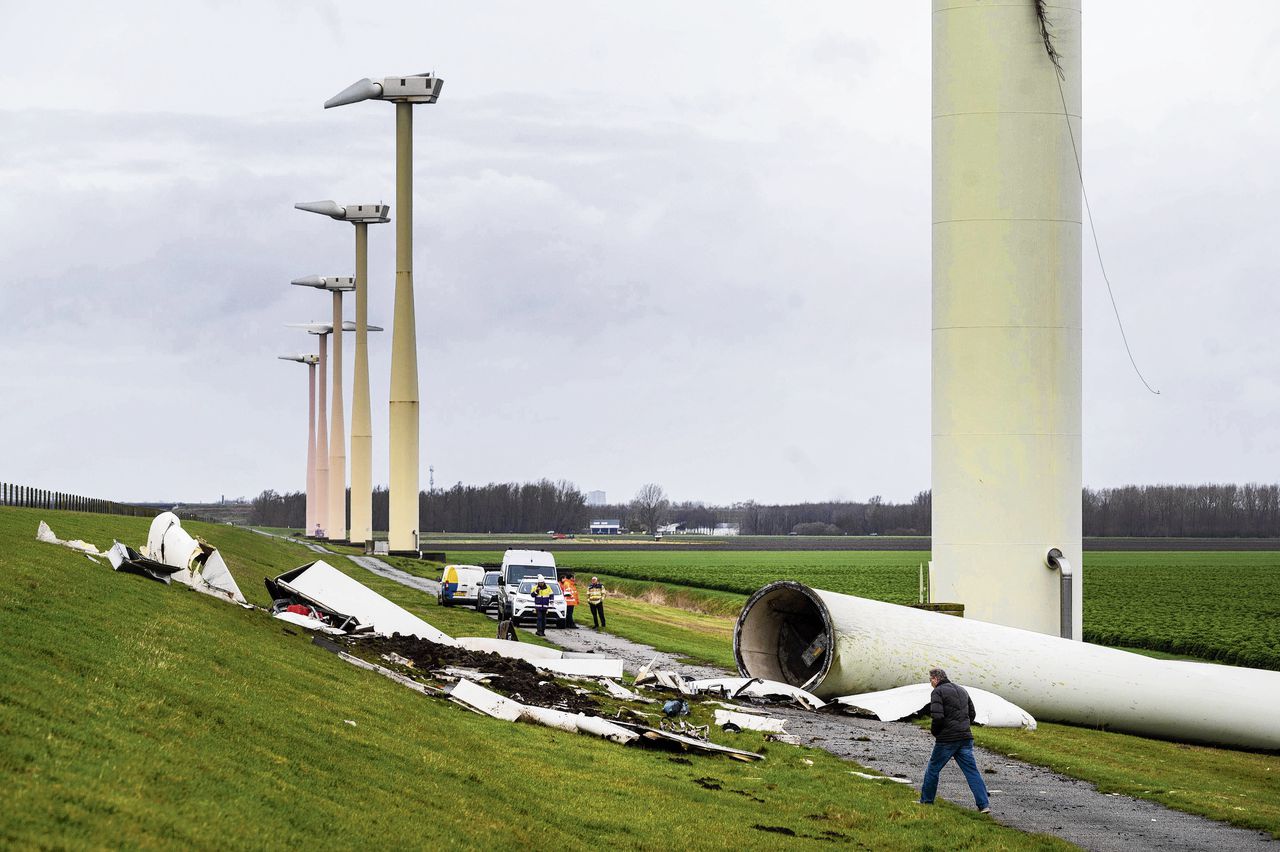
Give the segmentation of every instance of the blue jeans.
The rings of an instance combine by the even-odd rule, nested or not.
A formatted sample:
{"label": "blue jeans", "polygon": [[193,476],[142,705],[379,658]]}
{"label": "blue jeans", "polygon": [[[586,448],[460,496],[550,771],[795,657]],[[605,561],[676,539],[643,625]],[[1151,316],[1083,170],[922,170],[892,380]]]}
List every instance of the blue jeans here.
{"label": "blue jeans", "polygon": [[979,810],[989,807],[988,793],[973,754],[973,739],[951,742],[936,742],[926,769],[921,789],[921,803],[932,804],[936,796],[940,772],[947,763],[954,758],[964,775],[974,796],[976,805]]}
{"label": "blue jeans", "polygon": [[537,628],[536,629],[536,635],[544,635],[547,611],[547,607],[535,607]]}

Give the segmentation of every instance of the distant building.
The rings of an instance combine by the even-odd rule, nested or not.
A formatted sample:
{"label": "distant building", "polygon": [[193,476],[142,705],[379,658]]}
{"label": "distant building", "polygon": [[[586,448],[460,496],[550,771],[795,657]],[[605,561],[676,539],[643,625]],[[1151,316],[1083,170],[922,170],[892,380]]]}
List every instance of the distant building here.
{"label": "distant building", "polygon": [[606,492],[601,490],[587,491],[586,498],[586,506],[600,506],[606,504]]}
{"label": "distant building", "polygon": [[677,522],[664,525],[660,525],[657,532],[660,534],[665,535],[680,533],[685,531],[685,524],[681,522]]}
{"label": "distant building", "polygon": [[736,536],[740,534],[740,525],[735,523],[717,523],[713,534],[717,536]]}
{"label": "distant building", "polygon": [[593,534],[620,534],[621,530],[620,520],[592,520],[590,524],[590,532]]}

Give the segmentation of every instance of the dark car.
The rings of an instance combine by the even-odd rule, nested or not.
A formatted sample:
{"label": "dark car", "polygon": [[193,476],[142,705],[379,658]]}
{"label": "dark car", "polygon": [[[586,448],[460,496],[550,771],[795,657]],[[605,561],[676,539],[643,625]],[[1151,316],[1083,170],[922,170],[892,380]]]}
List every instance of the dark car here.
{"label": "dark car", "polygon": [[477,611],[484,612],[498,604],[498,579],[500,574],[499,570],[490,570],[485,573],[482,583],[477,588],[477,595],[475,606]]}

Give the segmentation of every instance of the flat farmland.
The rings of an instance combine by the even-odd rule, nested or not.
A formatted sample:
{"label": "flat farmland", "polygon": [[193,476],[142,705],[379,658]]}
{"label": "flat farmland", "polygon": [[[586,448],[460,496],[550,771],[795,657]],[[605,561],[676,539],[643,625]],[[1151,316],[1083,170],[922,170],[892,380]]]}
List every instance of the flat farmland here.
{"label": "flat farmland", "polygon": [[[1233,664],[1280,670],[1280,551],[1225,551],[1149,552],[1089,552],[1084,565],[1085,639],[1099,644],[1147,649]],[[818,588],[902,604],[917,601],[919,566],[928,562],[928,551],[576,551],[556,552],[557,563],[580,573],[591,572],[638,581],[701,588],[746,595],[774,580],[793,579]],[[450,557],[460,562],[501,562],[500,551],[455,553]]]}

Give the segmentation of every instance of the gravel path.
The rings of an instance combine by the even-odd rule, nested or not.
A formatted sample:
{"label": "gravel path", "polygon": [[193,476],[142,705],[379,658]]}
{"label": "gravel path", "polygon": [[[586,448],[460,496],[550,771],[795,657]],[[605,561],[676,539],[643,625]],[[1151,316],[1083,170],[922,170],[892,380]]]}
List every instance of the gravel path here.
{"label": "gravel path", "polygon": [[[1090,850],[1228,850],[1275,849],[1269,835],[1235,828],[1131,797],[1100,793],[1091,784],[979,748],[974,751],[990,792],[992,814],[999,822],[1026,831],[1055,835]],[[906,778],[917,790],[934,740],[928,732],[908,722],[889,722],[775,706],[770,713],[786,718],[788,733],[806,744],[855,761],[891,777]],[[581,628],[576,631],[548,630],[548,638],[568,650],[598,652],[620,657],[631,674],[657,656],[660,668],[674,669],[699,678],[730,674],[715,668],[680,664],[670,655],[611,634]],[[957,766],[949,765],[943,772],[938,796],[970,808],[974,800]],[[893,783],[860,779],[850,775],[850,783]]]}
{"label": "gravel path", "polygon": [[[977,747],[974,751],[990,792],[992,816],[1003,824],[1030,832],[1050,834],[1097,852],[1124,852],[1157,848],[1168,851],[1277,849],[1268,834],[1240,829],[1127,796],[1101,793],[1090,784]],[[917,789],[933,741],[928,732],[908,722],[890,722],[776,706],[770,712],[787,720],[787,732],[802,742],[895,778],[906,779]],[[592,651],[621,658],[631,674],[656,658],[658,668],[674,669],[699,678],[731,674],[717,668],[680,664],[675,656],[609,633],[581,627],[577,630],[549,630],[547,638],[569,651]],[[352,561],[376,574],[435,596],[439,584],[398,570],[371,556],[348,556]],[[971,808],[973,799],[958,768],[951,764],[943,771],[938,797]],[[851,774],[849,784],[894,782],[865,780]],[[318,544],[306,543],[314,552],[331,553]]]}

